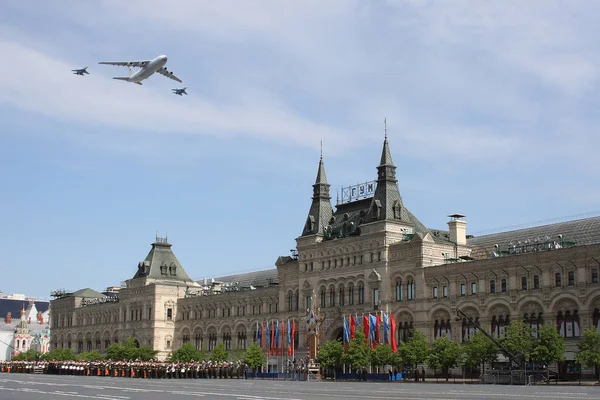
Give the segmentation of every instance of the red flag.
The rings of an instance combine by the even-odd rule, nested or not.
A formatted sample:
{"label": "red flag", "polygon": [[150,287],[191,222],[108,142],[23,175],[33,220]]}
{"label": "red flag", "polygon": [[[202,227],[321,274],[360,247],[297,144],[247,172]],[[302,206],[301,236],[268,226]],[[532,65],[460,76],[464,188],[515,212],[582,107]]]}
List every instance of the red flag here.
{"label": "red flag", "polygon": [[390,331],[391,329],[390,337],[391,345],[393,353],[397,353],[397,345],[395,336],[396,328],[396,323],[395,316],[391,313],[390,320]]}
{"label": "red flag", "polygon": [[294,357],[294,352],[295,338],[296,328],[296,324],[295,320],[292,321],[291,340],[291,346],[289,349],[289,355],[292,357]]}
{"label": "red flag", "polygon": [[363,315],[363,331],[365,335],[365,339],[368,344],[369,338],[369,319],[368,315]]}
{"label": "red flag", "polygon": [[350,339],[354,339],[355,337],[355,333],[357,324],[356,317],[353,315],[351,315],[350,318]]}
{"label": "red flag", "polygon": [[377,313],[376,316],[375,338],[375,343],[378,344],[380,343],[380,338],[379,327],[382,321],[382,319],[380,313]]}

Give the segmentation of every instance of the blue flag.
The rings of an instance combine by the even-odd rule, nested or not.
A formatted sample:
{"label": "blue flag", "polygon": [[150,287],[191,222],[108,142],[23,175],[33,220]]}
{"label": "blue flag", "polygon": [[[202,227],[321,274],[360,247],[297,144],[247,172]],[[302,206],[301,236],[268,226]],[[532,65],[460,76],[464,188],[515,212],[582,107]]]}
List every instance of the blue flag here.
{"label": "blue flag", "polygon": [[276,323],[275,332],[275,347],[278,348],[279,344],[279,322],[277,319]]}
{"label": "blue flag", "polygon": [[257,321],[256,325],[255,342],[259,342],[259,325]]}
{"label": "blue flag", "polygon": [[388,316],[386,313],[383,313],[384,332],[384,343],[388,343],[389,322]]}
{"label": "blue flag", "polygon": [[375,343],[375,331],[377,323],[377,319],[375,315],[373,315],[369,314],[370,329],[369,334],[371,342],[371,343]]}
{"label": "blue flag", "polygon": [[266,325],[266,336],[265,340],[266,348],[269,349],[270,349],[270,343],[271,339],[270,330],[270,326],[267,320]]}
{"label": "blue flag", "polygon": [[288,347],[291,343],[291,327],[290,320],[288,320],[287,325],[287,335]]}
{"label": "blue flag", "polygon": [[344,342],[347,343],[349,342],[349,331],[347,321],[345,315],[344,314],[343,318],[344,340]]}

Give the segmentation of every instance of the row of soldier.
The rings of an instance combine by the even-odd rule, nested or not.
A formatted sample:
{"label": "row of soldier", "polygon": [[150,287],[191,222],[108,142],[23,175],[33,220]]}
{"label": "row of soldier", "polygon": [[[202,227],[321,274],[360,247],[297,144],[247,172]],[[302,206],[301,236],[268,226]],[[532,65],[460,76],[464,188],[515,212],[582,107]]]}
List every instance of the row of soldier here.
{"label": "row of soldier", "polygon": [[156,379],[238,379],[245,378],[249,367],[241,361],[233,362],[213,362],[209,361],[193,362],[130,361],[109,361],[4,361],[0,362],[0,372],[11,373],[33,373],[36,369],[46,374],[118,377]]}

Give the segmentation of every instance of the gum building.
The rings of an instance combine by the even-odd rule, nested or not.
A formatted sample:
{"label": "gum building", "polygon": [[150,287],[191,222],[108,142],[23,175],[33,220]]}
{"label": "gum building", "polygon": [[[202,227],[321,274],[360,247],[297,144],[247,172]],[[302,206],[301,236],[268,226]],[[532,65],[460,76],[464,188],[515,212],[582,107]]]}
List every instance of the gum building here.
{"label": "gum building", "polygon": [[[322,156],[319,162],[309,210],[292,255],[278,257],[272,269],[195,281],[184,270],[166,239],[157,238],[148,255],[132,272],[134,276],[116,293],[101,293],[88,289],[62,294],[52,301],[52,347],[69,347],[76,351],[101,350],[132,335],[140,344],[154,346],[162,359],[186,341],[208,351],[221,342],[230,350],[244,349],[253,341],[262,339],[262,327],[265,322],[296,320],[298,328],[294,340],[295,356],[307,355],[306,324],[307,309],[318,309],[323,320],[320,330],[322,342],[342,337],[343,315],[383,312],[395,315],[398,327],[395,335],[398,341],[408,340],[411,328],[421,329],[431,340],[444,335],[455,341],[465,341],[475,328],[464,315],[469,317],[490,332],[500,335],[511,321],[522,320],[531,325],[535,336],[540,324],[552,324],[566,339],[566,361],[557,366],[564,372],[571,366],[576,345],[584,329],[594,326],[600,331],[600,217],[578,219],[475,237],[467,233],[467,222],[462,214],[451,214],[444,229],[427,228],[404,206],[388,141],[386,136],[374,181],[344,188],[334,208]],[[281,367],[286,357],[269,357],[269,371]]]}

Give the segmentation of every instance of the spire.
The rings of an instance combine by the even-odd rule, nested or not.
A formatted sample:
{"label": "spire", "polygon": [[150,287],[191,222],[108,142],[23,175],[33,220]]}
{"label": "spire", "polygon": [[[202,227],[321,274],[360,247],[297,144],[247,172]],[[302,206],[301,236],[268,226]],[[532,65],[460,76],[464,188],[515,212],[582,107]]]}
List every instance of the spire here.
{"label": "spire", "polygon": [[323,230],[333,215],[333,209],[330,200],[330,186],[327,181],[322,153],[322,141],[321,143],[321,152],[315,184],[313,186],[313,194],[311,207],[303,231],[302,236],[313,234],[323,234]]}
{"label": "spire", "polygon": [[384,127],[385,135],[380,163],[377,169],[378,172],[377,185],[371,204],[369,213],[371,221],[378,220],[398,220],[409,223],[410,222],[407,210],[404,206],[399,191],[396,178],[396,167],[393,163],[387,137],[387,130],[386,121],[384,118]]}

